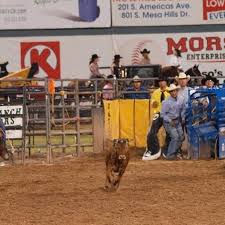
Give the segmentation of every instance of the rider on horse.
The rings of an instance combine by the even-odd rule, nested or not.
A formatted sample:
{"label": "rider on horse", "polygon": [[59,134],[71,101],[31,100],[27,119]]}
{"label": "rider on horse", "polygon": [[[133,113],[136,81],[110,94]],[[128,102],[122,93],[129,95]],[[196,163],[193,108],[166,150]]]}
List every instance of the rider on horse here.
{"label": "rider on horse", "polygon": [[0,135],[1,139],[1,143],[4,143],[5,145],[6,141],[6,129],[4,124],[1,118],[0,119],[0,132],[1,130]]}
{"label": "rider on horse", "polygon": [[1,130],[0,135],[0,155],[4,160],[8,160],[10,159],[10,155],[8,154],[10,154],[7,149],[6,146],[6,129],[4,124],[1,118],[0,119],[0,132]]}
{"label": "rider on horse", "polygon": [[174,49],[173,54],[173,56],[171,56],[170,63],[170,65],[177,68],[178,69],[178,73],[179,72],[183,71],[182,63],[182,60],[181,51],[178,49]]}

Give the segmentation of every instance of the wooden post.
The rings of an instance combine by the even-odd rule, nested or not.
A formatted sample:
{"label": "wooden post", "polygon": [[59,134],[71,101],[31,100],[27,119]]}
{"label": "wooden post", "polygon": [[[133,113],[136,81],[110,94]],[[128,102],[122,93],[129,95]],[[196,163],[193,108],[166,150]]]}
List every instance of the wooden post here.
{"label": "wooden post", "polygon": [[92,111],[93,130],[93,136],[94,148],[94,152],[97,153],[103,152],[104,134],[104,117],[103,108],[93,108]]}

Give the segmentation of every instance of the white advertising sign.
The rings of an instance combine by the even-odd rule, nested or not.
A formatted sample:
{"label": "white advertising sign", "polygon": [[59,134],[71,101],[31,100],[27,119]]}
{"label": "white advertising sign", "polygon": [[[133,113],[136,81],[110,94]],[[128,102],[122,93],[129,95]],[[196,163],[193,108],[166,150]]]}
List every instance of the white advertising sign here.
{"label": "white advertising sign", "polygon": [[15,139],[22,138],[22,134],[23,118],[22,119],[23,111],[23,106],[19,105],[14,105],[16,106],[0,106],[0,116],[2,120],[5,125],[6,129],[6,138],[9,139]]}
{"label": "white advertising sign", "polygon": [[143,1],[125,0],[122,1],[118,0],[111,0],[112,4],[112,22],[113,26],[160,26],[177,25],[210,24],[225,24],[225,0],[164,0],[141,0]]}
{"label": "white advertising sign", "polygon": [[[199,68],[204,75],[209,74],[217,76],[225,76],[225,32],[211,32],[209,33],[179,33],[157,34],[117,35],[80,36],[40,37],[12,38],[0,38],[1,50],[5,60],[9,61],[8,71],[15,71],[24,66],[29,66],[30,62],[34,61],[38,62],[40,67],[38,77],[69,78],[89,78],[90,74],[89,67],[89,60],[92,54],[97,53],[100,57],[99,66],[108,67],[112,64],[114,54],[119,54],[123,57],[122,62],[123,65],[130,65],[139,63],[141,56],[140,51],[145,48],[151,51],[150,56],[152,64],[161,64],[164,66],[169,65],[174,48],[178,48],[182,50],[183,65],[184,71],[196,64],[200,64]],[[109,74],[109,71],[101,71],[102,73]]]}
{"label": "white advertising sign", "polygon": [[6,138],[9,139],[22,139],[22,130],[6,130]]}
{"label": "white advertising sign", "polygon": [[225,39],[225,33],[175,33],[173,34],[156,34],[122,35],[117,35],[113,37],[114,41],[117,45],[118,52],[124,57],[124,64],[138,64],[141,59],[140,51],[146,48],[151,51],[150,55],[151,63],[154,64],[160,64],[163,66],[169,66],[173,52],[174,48],[180,49],[182,53],[183,68],[185,71],[192,67],[196,64],[199,65],[199,68],[203,75],[209,74],[213,76],[225,76],[225,47],[224,43]]}
{"label": "white advertising sign", "polygon": [[0,0],[0,29],[44,29],[67,28],[76,28],[99,27],[107,27],[111,26],[111,19],[110,0],[19,0]]}

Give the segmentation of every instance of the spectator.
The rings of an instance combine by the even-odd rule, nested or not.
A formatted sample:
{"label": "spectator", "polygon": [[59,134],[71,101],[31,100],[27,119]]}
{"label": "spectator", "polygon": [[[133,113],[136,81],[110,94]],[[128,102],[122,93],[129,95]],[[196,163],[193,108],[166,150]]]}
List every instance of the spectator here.
{"label": "spectator", "polygon": [[[177,97],[180,104],[185,106],[184,112],[184,114],[188,106],[189,92],[190,88],[187,86],[190,79],[190,76],[185,74],[184,72],[180,72],[178,77],[176,77],[178,83],[180,88],[178,91],[178,95]],[[182,125],[183,131],[185,134],[185,141],[187,141],[186,130],[186,125],[184,122]],[[178,151],[179,155],[182,157],[183,157],[183,153],[181,149],[181,147]],[[188,158],[189,156],[189,151],[188,153]],[[185,121],[185,118],[184,119]]]}
{"label": "spectator", "polygon": [[91,79],[98,78],[104,78],[104,76],[100,73],[99,68],[98,61],[99,63],[99,58],[100,58],[97,54],[93,54],[90,60],[89,65],[90,73],[90,77]]}
{"label": "spectator", "polygon": [[187,86],[190,79],[190,76],[185,74],[184,72],[180,72],[178,77],[176,77],[176,79],[178,83],[180,88],[178,92],[178,100],[180,101],[184,101],[184,102],[187,107],[189,95],[189,87]]}
{"label": "spectator", "polygon": [[[202,105],[203,106],[198,108],[200,109],[194,113],[198,114],[197,113],[201,115],[198,120],[194,121],[197,123],[201,123],[208,119],[208,108],[210,100],[208,97],[202,97],[201,99],[201,95],[202,94],[198,93],[194,96],[198,99],[194,102],[197,103],[200,105]],[[217,88],[216,84],[218,84],[218,80],[216,78],[209,75],[208,75],[204,78],[203,78],[201,82],[203,86],[201,87],[204,88],[210,89],[213,88]],[[212,101],[214,99],[211,99],[211,103],[216,104],[216,103]]]}
{"label": "spectator", "polygon": [[119,78],[120,76],[120,69],[121,65],[120,64],[120,59],[123,58],[119,55],[115,55],[114,58],[114,60],[111,66],[111,74],[116,76],[116,78]]}
{"label": "spectator", "polygon": [[177,98],[178,92],[179,86],[178,88],[175,84],[171,84],[168,90],[171,96],[162,103],[161,116],[163,118],[163,122],[166,132],[169,134],[170,140],[166,155],[166,158],[170,160],[178,159],[179,155],[178,154],[184,140],[184,135],[182,127],[182,123],[184,122],[185,106],[185,105],[180,103]]}
{"label": "spectator", "polygon": [[213,88],[214,86],[218,84],[218,80],[216,78],[209,75],[206,76],[206,77],[202,79],[202,83],[203,87],[209,88]]}
{"label": "spectator", "polygon": [[[112,100],[113,98],[113,81],[111,80],[107,80],[106,79],[105,84],[103,88],[103,94],[102,96],[104,100]],[[109,75],[108,77],[107,75],[107,79],[113,79],[113,75]]]}
{"label": "spectator", "polygon": [[175,67],[179,68],[177,69],[181,71],[183,70],[182,64],[182,60],[181,51],[178,49],[174,49],[173,54],[170,60],[170,65],[174,67]]}
{"label": "spectator", "polygon": [[129,99],[149,99],[149,92],[143,87],[141,85],[142,82],[139,76],[135,76],[133,79],[132,84],[134,84],[130,87],[128,87],[126,91],[132,93],[126,93],[124,96],[124,98]]}
{"label": "spectator", "polygon": [[[158,159],[161,155],[161,151],[158,138],[157,135],[159,130],[163,125],[163,120],[160,116],[160,113],[162,102],[170,96],[169,92],[167,90],[167,78],[162,76],[160,76],[158,82],[159,80],[159,88],[153,92],[152,96],[151,96],[153,112],[154,113],[153,118],[151,125],[151,127],[148,132],[147,137],[147,146],[146,151],[143,156],[141,160],[153,160]],[[168,136],[166,139],[166,144],[168,141]]]}
{"label": "spectator", "polygon": [[150,51],[149,51],[146,49],[144,49],[144,50],[140,52],[142,56],[142,58],[139,64],[142,65],[147,65],[151,64],[151,61],[149,57]]}

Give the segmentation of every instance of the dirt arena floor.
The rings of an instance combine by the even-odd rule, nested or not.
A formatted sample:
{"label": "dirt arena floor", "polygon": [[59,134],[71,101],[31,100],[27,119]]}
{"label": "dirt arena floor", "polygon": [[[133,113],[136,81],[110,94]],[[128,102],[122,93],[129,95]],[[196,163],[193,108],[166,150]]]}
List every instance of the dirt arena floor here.
{"label": "dirt arena floor", "polygon": [[225,225],[225,161],[181,161],[171,162],[165,161],[143,162],[138,159],[132,159],[123,178],[120,189],[117,193],[108,193],[103,190],[105,177],[104,170],[104,161],[102,157],[98,156],[86,157],[87,156],[76,159],[72,158],[65,159],[54,165],[31,165],[0,168],[0,225],[216,225]]}

